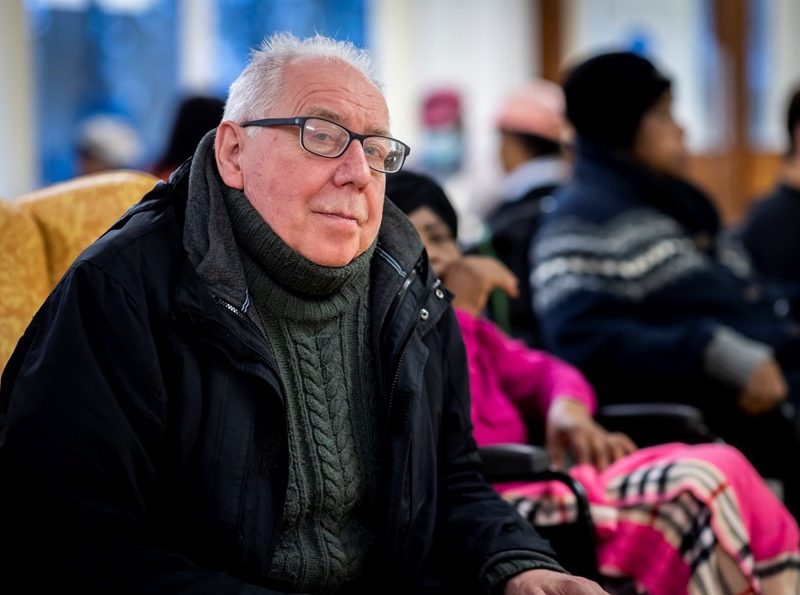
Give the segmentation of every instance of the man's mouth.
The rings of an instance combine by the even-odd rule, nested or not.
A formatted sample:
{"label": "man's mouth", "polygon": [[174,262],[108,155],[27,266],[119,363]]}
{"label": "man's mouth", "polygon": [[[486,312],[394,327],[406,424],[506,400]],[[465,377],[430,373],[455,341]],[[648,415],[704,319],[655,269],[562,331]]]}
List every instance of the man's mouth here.
{"label": "man's mouth", "polygon": [[345,220],[349,220],[359,224],[359,219],[358,215],[347,212],[323,212],[321,211],[316,214],[319,214],[328,217]]}

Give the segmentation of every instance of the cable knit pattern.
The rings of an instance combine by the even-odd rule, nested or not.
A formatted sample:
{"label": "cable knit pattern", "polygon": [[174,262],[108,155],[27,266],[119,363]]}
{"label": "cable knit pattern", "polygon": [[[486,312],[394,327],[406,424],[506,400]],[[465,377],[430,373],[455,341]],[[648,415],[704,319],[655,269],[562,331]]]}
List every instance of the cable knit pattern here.
{"label": "cable knit pattern", "polygon": [[375,376],[366,358],[368,336],[369,264],[375,245],[344,268],[321,267],[294,252],[272,231],[241,193],[232,191],[225,196],[254,308],[248,313],[261,328],[275,356],[285,390],[289,449],[288,489],[279,538],[269,576],[287,590],[320,593],[336,592],[360,575],[375,538],[371,489],[378,475],[376,447],[378,419]]}
{"label": "cable knit pattern", "polygon": [[353,330],[364,326],[348,319],[352,313],[362,322],[366,321],[366,299],[361,299],[354,310],[329,320],[321,330],[313,331],[310,324],[266,315],[266,332],[277,354],[283,352],[289,357],[278,357],[279,367],[287,387],[290,455],[289,485],[281,535],[273,562],[272,577],[304,590],[319,591],[334,590],[357,575],[362,568],[372,540],[363,518],[370,479],[376,476],[374,446],[369,438],[375,436],[375,399],[369,397],[375,384],[358,355],[359,350],[347,347],[360,342]]}
{"label": "cable knit pattern", "polygon": [[[351,435],[347,435],[343,416],[348,410],[348,405],[344,397],[344,386],[342,382],[326,383],[322,373],[330,364],[342,370],[341,349],[323,350],[321,344],[303,345],[301,340],[298,345],[301,356],[301,377],[307,381],[307,398],[315,442],[321,461],[323,488],[322,516],[320,520],[322,537],[331,558],[333,574],[343,573],[346,565],[345,555],[337,529],[349,507],[345,497],[346,476],[354,471]],[[329,354],[327,361],[320,357],[324,352]]]}

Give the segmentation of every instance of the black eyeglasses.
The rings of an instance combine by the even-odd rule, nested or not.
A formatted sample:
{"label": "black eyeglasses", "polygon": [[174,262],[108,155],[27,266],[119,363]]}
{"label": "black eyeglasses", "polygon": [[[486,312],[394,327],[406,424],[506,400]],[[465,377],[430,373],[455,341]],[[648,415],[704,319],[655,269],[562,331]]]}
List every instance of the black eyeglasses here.
{"label": "black eyeglasses", "polygon": [[294,117],[290,118],[275,118],[254,120],[243,123],[241,127],[258,126],[264,127],[294,125],[301,127],[300,142],[302,147],[310,153],[327,158],[336,158],[344,154],[354,139],[361,143],[369,166],[373,170],[385,173],[395,173],[401,169],[410,151],[410,147],[397,139],[380,135],[363,135],[355,133],[336,123],[320,117]]}

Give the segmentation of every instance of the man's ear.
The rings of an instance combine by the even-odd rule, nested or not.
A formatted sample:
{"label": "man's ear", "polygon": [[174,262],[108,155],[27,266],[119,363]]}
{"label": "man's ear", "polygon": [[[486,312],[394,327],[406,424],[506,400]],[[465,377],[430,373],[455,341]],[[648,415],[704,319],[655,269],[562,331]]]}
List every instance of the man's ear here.
{"label": "man's ear", "polygon": [[228,186],[240,190],[244,190],[243,175],[241,159],[246,133],[243,128],[231,121],[225,120],[218,126],[215,141],[215,156],[218,169],[223,182]]}

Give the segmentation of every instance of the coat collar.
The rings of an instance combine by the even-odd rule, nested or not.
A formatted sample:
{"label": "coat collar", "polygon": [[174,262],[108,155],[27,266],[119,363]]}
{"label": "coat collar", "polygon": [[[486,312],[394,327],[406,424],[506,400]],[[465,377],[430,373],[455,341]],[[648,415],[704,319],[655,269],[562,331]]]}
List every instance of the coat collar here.
{"label": "coat collar", "polygon": [[655,209],[674,219],[690,234],[700,233],[715,238],[720,231],[721,225],[718,212],[710,198],[696,186],[687,181],[675,177],[657,175],[630,156],[579,139],[576,150],[575,181],[602,190],[604,195],[624,197],[626,201],[637,203],[641,206]]}

